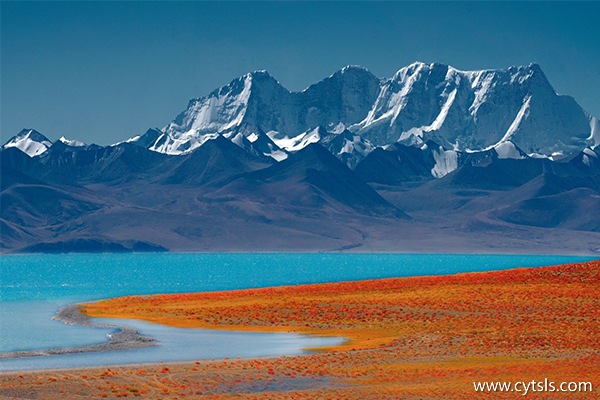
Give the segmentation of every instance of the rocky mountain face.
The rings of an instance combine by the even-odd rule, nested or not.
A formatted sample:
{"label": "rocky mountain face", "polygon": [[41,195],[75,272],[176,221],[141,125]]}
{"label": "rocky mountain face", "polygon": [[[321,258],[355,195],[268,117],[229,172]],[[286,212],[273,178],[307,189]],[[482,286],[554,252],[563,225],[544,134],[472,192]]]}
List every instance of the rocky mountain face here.
{"label": "rocky mountain face", "polygon": [[364,156],[374,148],[394,144],[420,145],[431,140],[448,150],[480,151],[511,142],[527,154],[542,156],[565,156],[600,143],[599,121],[583,111],[571,97],[557,94],[537,64],[503,70],[460,71],[446,65],[415,63],[401,69],[391,79],[379,79],[361,67],[349,66],[300,92],[290,92],[265,71],[253,72],[235,80],[207,96],[190,101],[188,108],[162,130],[163,135],[150,146],[151,150],[171,154],[179,154],[191,151],[218,134],[233,139],[240,133],[251,143],[262,143],[262,153],[279,159],[311,143],[332,141],[340,133],[351,132],[352,140],[346,139],[343,154],[357,153]]}
{"label": "rocky mountain face", "polygon": [[163,129],[149,129],[145,133],[106,147],[62,138],[53,143],[38,131],[25,129],[2,145],[0,186],[2,251],[118,251],[285,250],[434,251],[600,252],[600,124],[569,96],[557,95],[537,64],[504,70],[460,71],[446,65],[415,63],[399,70],[391,79],[379,79],[362,67],[348,66],[301,92],[290,92],[265,71],[249,73],[203,97],[191,100],[187,108]]}

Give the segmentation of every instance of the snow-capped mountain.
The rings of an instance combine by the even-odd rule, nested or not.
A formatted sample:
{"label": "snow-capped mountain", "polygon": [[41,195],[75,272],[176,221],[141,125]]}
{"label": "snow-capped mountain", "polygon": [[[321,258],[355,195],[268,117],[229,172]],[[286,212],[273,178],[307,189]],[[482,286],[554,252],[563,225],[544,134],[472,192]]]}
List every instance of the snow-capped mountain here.
{"label": "snow-capped mountain", "polygon": [[[600,122],[582,110],[572,97],[557,94],[537,64],[500,70],[461,71],[447,65],[416,62],[399,70],[391,79],[379,79],[363,67],[348,66],[300,92],[290,92],[266,71],[255,71],[238,78],[204,97],[192,99],[185,110],[163,129],[150,129],[145,133],[115,144],[130,143],[159,153],[178,155],[191,153],[209,140],[224,137],[251,154],[280,161],[311,144],[320,143],[352,169],[377,147],[387,148],[395,144],[414,146],[428,153],[427,158],[435,161],[430,174],[439,179],[458,168],[457,154],[495,150],[499,158],[523,159],[529,157],[560,159],[600,146]],[[6,143],[3,147],[17,147],[32,157],[41,155],[52,145],[48,139],[34,130],[24,130]],[[86,146],[80,142],[62,138],[61,143],[70,146]],[[435,143],[434,150],[426,148],[428,143]]]}
{"label": "snow-capped mountain", "polygon": [[[445,151],[475,152],[493,148],[509,157],[524,156],[561,157],[600,144],[600,122],[581,109],[572,97],[557,94],[537,64],[500,70],[461,71],[447,65],[416,62],[401,69],[391,79],[379,79],[362,67],[348,66],[300,92],[290,92],[266,71],[256,71],[245,75],[201,98],[191,99],[186,110],[160,131],[153,130],[140,137],[129,140],[154,151],[175,155],[188,153],[221,134],[249,152],[269,156],[279,161],[312,143],[320,143],[353,166],[375,148],[396,143],[419,146],[431,140],[441,145]],[[452,153],[440,154],[449,169],[453,168]]]}
{"label": "snow-capped mountain", "polygon": [[549,156],[560,153],[569,154],[600,142],[598,121],[582,110],[572,97],[557,94],[537,64],[503,70],[461,71],[443,64],[415,63],[401,69],[389,80],[382,85],[381,91],[367,118],[360,122],[354,129],[377,146],[398,142],[409,144],[419,144],[432,139],[448,149],[464,151],[478,151],[493,147],[509,140],[527,153]]}
{"label": "snow-capped mountain", "polygon": [[563,252],[600,253],[600,153],[597,120],[584,113],[571,98],[557,95],[535,65],[501,71],[462,72],[442,65],[414,64],[401,70],[393,79],[380,80],[362,68],[348,67],[301,92],[289,92],[265,72],[250,73],[204,98],[192,100],[189,107],[164,129],[150,129],[143,134],[107,147],[62,138],[53,142],[34,130],[25,130],[9,140],[0,150],[0,251],[104,251],[108,249],[196,251],[346,251],[404,251]]}
{"label": "snow-capped mountain", "polygon": [[399,70],[391,79],[380,79],[361,67],[348,66],[300,92],[290,92],[264,70],[247,74],[203,97],[191,100],[187,108],[163,129],[155,128],[107,147],[61,137],[53,143],[40,133],[28,128],[9,140],[0,150],[0,251],[139,251],[148,250],[201,251],[407,251],[446,252],[600,253],[600,122],[583,111],[571,97],[556,94],[537,64],[504,70],[460,71],[447,65],[415,63]]}
{"label": "snow-capped mountain", "polygon": [[10,148],[12,147],[17,148],[26,154],[30,157],[38,156],[44,153],[53,144],[50,140],[40,133],[32,129],[24,129],[13,137],[3,145],[3,148]]}
{"label": "snow-capped mountain", "polygon": [[266,71],[257,71],[247,74],[216,90],[206,97],[191,100],[187,108],[162,130],[163,134],[148,147],[152,150],[169,154],[184,154],[192,151],[217,135],[222,135],[241,144],[240,132],[250,143],[256,143],[255,147],[262,148],[264,154],[280,160],[285,158],[287,153],[296,151],[322,138],[316,139],[315,128],[326,127],[333,134],[343,132],[339,128],[340,123],[344,126],[357,123],[366,117],[380,89],[380,80],[364,68],[348,66],[301,92],[290,92]]}

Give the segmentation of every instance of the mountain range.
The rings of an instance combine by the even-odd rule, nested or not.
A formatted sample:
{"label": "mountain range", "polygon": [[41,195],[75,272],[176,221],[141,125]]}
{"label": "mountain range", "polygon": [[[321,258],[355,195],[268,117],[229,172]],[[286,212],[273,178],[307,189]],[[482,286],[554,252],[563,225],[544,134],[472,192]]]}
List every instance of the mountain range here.
{"label": "mountain range", "polygon": [[461,71],[443,64],[414,63],[383,80],[361,67],[348,66],[300,92],[289,91],[266,71],[251,72],[203,97],[190,100],[186,109],[162,129],[154,128],[107,147],[61,138],[54,142],[33,129],[25,129],[1,146],[0,225],[3,252],[54,251],[398,251],[600,253],[600,122],[581,108],[572,97],[557,94],[537,64],[503,70]]}

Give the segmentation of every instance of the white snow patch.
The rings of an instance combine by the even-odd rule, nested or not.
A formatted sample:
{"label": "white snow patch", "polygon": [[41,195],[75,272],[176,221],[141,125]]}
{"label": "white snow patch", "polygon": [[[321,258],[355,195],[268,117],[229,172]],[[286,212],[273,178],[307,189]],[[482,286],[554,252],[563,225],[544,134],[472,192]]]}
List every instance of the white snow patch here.
{"label": "white snow patch", "polygon": [[334,126],[332,130],[330,132],[334,134],[338,134],[343,133],[346,129],[346,127],[344,123],[340,122],[338,124]]}
{"label": "white snow patch", "polygon": [[[176,138],[164,133],[149,150],[170,155],[176,155],[189,154],[209,140],[217,138],[219,135],[216,133],[200,134],[192,130]],[[162,144],[158,145],[164,135],[167,135],[167,139]]]}
{"label": "white snow patch", "polygon": [[[418,80],[422,69],[427,66],[424,63],[416,62],[397,71],[395,75],[382,86],[376,100],[371,109],[363,121],[355,125],[359,129],[363,129],[380,121],[383,122],[389,118],[389,126],[393,125],[405,106],[407,101],[407,96],[413,88],[413,86]],[[394,92],[394,86],[401,86],[400,91]]]}
{"label": "white snow patch", "polygon": [[230,139],[231,142],[235,144],[239,147],[243,149],[245,149],[244,138],[244,136],[240,131],[234,138]]}
{"label": "white snow patch", "polygon": [[244,87],[241,93],[236,96],[228,95],[208,98],[203,102],[201,102],[199,107],[191,113],[193,120],[191,129],[201,132],[212,131],[221,132],[240,125],[245,115],[247,105],[250,94],[252,81],[252,77],[249,73],[244,80]]}
{"label": "white snow patch", "polygon": [[272,144],[270,143],[269,142],[268,146],[271,151],[270,153],[265,153],[266,156],[269,156],[279,162],[284,160],[287,159],[288,155],[287,153],[279,149],[274,148]]}
{"label": "white snow patch", "polygon": [[[445,102],[435,120],[429,125],[410,128],[409,130],[402,132],[397,142],[404,142],[413,145],[420,145],[423,141],[424,134],[427,132],[437,131],[441,128],[447,117],[450,109],[455,100],[457,93],[457,87],[448,94]],[[399,115],[395,115],[392,124],[398,116]]]}
{"label": "white snow patch", "polygon": [[175,155],[180,154],[187,154],[200,146],[208,140],[213,139],[220,134],[225,134],[228,138],[233,135],[233,131],[241,125],[246,113],[252,85],[252,74],[247,74],[228,86],[223,87],[209,96],[191,101],[184,114],[173,121],[162,130],[167,136],[158,141],[159,145],[154,144],[150,149],[158,152]]}
{"label": "white snow patch", "polygon": [[543,159],[543,158],[547,159],[550,158],[546,155],[538,153],[528,153],[527,156],[531,158]]}
{"label": "white snow patch", "polygon": [[596,146],[600,145],[600,121],[594,117],[590,117],[590,135],[588,139],[587,140],[591,142],[592,146]]}
{"label": "white snow patch", "polygon": [[359,136],[355,135],[352,140],[344,139],[344,143],[341,149],[338,154],[339,155],[346,153],[350,154],[357,153],[363,156],[365,156],[369,153],[373,151],[374,149],[373,145],[368,141],[363,141]]}
{"label": "white snow patch", "polygon": [[494,148],[497,154],[499,159],[524,159],[525,157],[517,148],[512,142],[508,141],[497,144]]}
{"label": "white snow patch", "polygon": [[68,146],[73,147],[84,147],[87,145],[86,144],[80,141],[74,140],[70,140],[66,138],[64,137],[66,136],[61,136],[59,140],[59,141]]}
{"label": "white snow patch", "polygon": [[272,131],[267,132],[267,136],[280,148],[288,151],[293,152],[300,150],[312,143],[319,142],[321,138],[318,127],[312,130],[304,132],[294,137],[290,138],[287,136],[281,136],[278,132]]}
{"label": "white snow patch", "polygon": [[423,126],[421,127],[416,127],[412,128],[407,131],[401,133],[400,137],[398,138],[398,142],[410,145],[419,145],[424,142],[423,139],[424,132],[427,127]]}
{"label": "white snow patch", "polygon": [[473,102],[469,108],[471,115],[475,115],[480,107],[486,100],[491,88],[493,87],[494,81],[494,73],[491,71],[484,70],[482,71],[474,71],[467,74],[468,79],[472,79],[471,88],[476,90],[474,91],[475,97]]}
{"label": "white snow patch", "polygon": [[[405,106],[407,101],[407,95],[411,92],[414,85],[417,81],[420,76],[421,72],[425,65],[421,63],[415,63],[408,67],[415,66],[414,72],[409,76],[407,81],[399,92],[391,95],[389,101],[390,111],[384,115],[386,116],[392,113],[393,116],[390,122],[390,127],[394,124],[401,112]],[[406,76],[406,72],[403,72],[399,75],[402,76],[402,80],[403,82]],[[403,70],[401,69],[399,72]]]}
{"label": "white snow patch", "polygon": [[48,148],[52,146],[51,142],[46,140],[39,142],[32,139],[31,136],[34,130],[29,130],[26,134],[16,137],[2,147],[6,148],[15,147],[22,151],[30,157],[35,157],[40,155],[44,153]]}
{"label": "white snow patch", "polygon": [[527,95],[524,100],[522,105],[517,115],[507,130],[504,136],[500,142],[504,142],[508,141],[513,134],[517,131],[523,119],[529,116],[530,103],[531,99],[531,95]]}
{"label": "white snow patch", "polygon": [[585,148],[583,151],[583,153],[594,158],[598,158],[598,156],[593,150],[589,148]]}
{"label": "white snow patch", "polygon": [[553,161],[556,161],[561,159],[565,157],[565,155],[563,151],[556,151],[558,152],[553,152],[548,158]]}
{"label": "white snow patch", "polygon": [[448,114],[449,110],[455,99],[457,92],[457,88],[455,88],[448,96],[439,114],[431,125],[426,129],[427,131],[438,130],[440,129]]}
{"label": "white snow patch", "polygon": [[586,166],[590,167],[590,160],[588,156],[589,155],[583,155],[582,160],[582,161]]}
{"label": "white snow patch", "polygon": [[135,136],[130,138],[123,141],[118,142],[110,145],[110,147],[114,147],[124,143],[129,143],[138,141],[141,137],[141,135],[137,135]]}
{"label": "white snow patch", "polygon": [[246,137],[246,138],[249,142],[254,143],[259,137],[257,133],[251,133],[251,134]]}
{"label": "white snow patch", "polygon": [[432,175],[436,178],[440,178],[452,172],[457,169],[458,165],[458,153],[453,150],[444,150],[440,145],[439,150],[434,150],[433,153],[434,159],[436,163],[431,171]]}

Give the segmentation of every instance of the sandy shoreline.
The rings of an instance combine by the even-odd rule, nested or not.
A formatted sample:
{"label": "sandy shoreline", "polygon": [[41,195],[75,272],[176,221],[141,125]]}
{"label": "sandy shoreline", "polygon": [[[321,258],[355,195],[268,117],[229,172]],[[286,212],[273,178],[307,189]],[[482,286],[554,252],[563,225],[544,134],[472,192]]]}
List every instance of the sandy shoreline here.
{"label": "sandy shoreline", "polygon": [[103,328],[116,329],[117,331],[108,335],[109,340],[106,342],[92,345],[38,350],[29,350],[0,353],[0,359],[7,359],[56,355],[83,353],[100,352],[118,350],[126,350],[146,347],[156,345],[158,342],[153,338],[141,335],[137,330],[130,328],[112,324],[95,323],[80,311],[79,304],[71,304],[61,308],[53,318],[66,324],[98,328]]}
{"label": "sandy shoreline", "polygon": [[[181,327],[218,327],[225,329],[282,330],[347,337],[352,341],[313,354],[260,358],[211,360],[0,373],[0,398],[80,399],[138,397],[153,399],[181,398],[312,399],[320,398],[353,399],[422,398],[425,392],[430,399],[470,399],[476,396],[472,382],[525,382],[547,380],[553,382],[590,382],[595,391],[576,393],[577,398],[596,398],[600,374],[599,331],[597,321],[600,287],[600,260],[558,266],[439,276],[399,278],[202,293],[176,294],[117,298],[81,305],[82,312],[93,317],[134,318]],[[78,320],[79,310],[67,309],[60,317],[67,321]],[[564,399],[566,393],[546,392],[543,398]],[[523,393],[506,393],[503,398],[523,398]]]}

